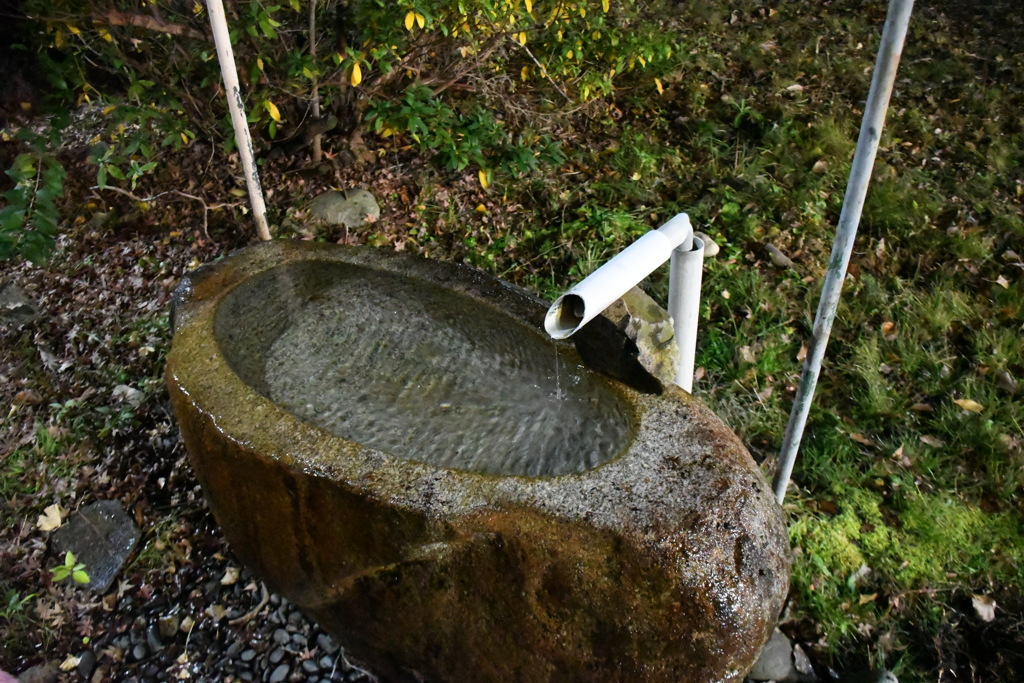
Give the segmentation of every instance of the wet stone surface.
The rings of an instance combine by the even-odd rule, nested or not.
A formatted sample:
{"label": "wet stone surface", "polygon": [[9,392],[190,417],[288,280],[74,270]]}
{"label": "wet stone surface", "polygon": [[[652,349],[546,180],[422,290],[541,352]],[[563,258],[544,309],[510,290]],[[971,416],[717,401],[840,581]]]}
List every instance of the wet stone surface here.
{"label": "wet stone surface", "polygon": [[74,554],[77,562],[85,564],[89,575],[89,588],[99,593],[105,592],[110,586],[139,541],[140,532],[118,500],[105,500],[84,506],[64,525],[54,533],[53,544],[60,556],[69,551]]}
{"label": "wet stone surface", "polygon": [[[545,308],[535,299],[482,274],[446,264],[330,245],[270,243],[239,252],[183,287],[167,374],[172,402],[206,497],[235,553],[389,681],[553,680],[740,681],[770,636],[785,597],[789,572],[789,547],[784,521],[765,478],[735,435],[707,408],[678,388],[647,394],[615,386],[626,414],[636,418],[636,433],[620,456],[559,475],[559,469],[517,470],[459,467],[453,460],[399,453],[375,441],[401,430],[390,416],[360,436],[318,421],[315,403],[325,394],[343,405],[337,416],[348,419],[368,381],[400,379],[389,404],[408,399],[416,409],[427,410],[419,384],[450,381],[450,363],[486,367],[518,384],[559,357],[574,358],[570,348],[528,341],[539,331]],[[314,665],[287,659],[284,650],[303,647],[286,625],[283,633],[269,632],[263,669],[268,680],[313,674]],[[503,401],[522,388],[484,378],[438,394],[437,403],[453,403],[467,393],[469,407]],[[440,416],[411,444],[420,451],[463,423]],[[500,463],[518,436],[481,439]],[[337,299],[331,289],[347,278],[367,290],[353,300]],[[549,460],[551,445],[541,439],[521,459],[528,464]],[[472,326],[483,314],[506,319],[498,336]],[[530,416],[512,411],[509,423],[544,419],[564,409],[560,404]],[[358,356],[370,375],[349,377],[349,356]],[[303,359],[280,379],[286,349]],[[585,412],[586,428],[595,428],[606,415]],[[396,335],[404,320],[430,327]],[[538,394],[559,390],[558,372]],[[447,305],[455,298],[465,299],[461,315]],[[594,395],[590,388],[576,395],[584,404]],[[335,325],[338,307],[351,317]],[[597,383],[600,376],[587,369],[580,374]],[[347,390],[326,391],[341,378]],[[417,353],[410,372],[402,357]]]}

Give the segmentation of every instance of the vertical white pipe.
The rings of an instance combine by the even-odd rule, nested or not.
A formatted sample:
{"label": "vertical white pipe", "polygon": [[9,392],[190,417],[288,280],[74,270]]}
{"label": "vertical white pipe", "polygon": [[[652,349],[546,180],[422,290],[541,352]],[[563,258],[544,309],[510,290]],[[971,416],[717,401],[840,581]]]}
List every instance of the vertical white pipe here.
{"label": "vertical white pipe", "polygon": [[673,320],[674,330],[679,355],[675,383],[687,392],[692,393],[699,313],[704,251],[704,243],[700,238],[692,237],[692,247],[681,245],[673,251],[671,256],[668,305],[668,311]]}
{"label": "vertical white pipe", "polygon": [[773,487],[778,504],[782,504],[805,427],[854,243],[880,138],[913,5],[913,0],[891,0],[889,7],[863,118],[842,210],[817,312],[800,383],[785,434]]}
{"label": "vertical white pipe", "polygon": [[224,8],[221,0],[207,0],[207,6],[226,93],[237,145],[242,163],[251,205],[258,233],[261,240],[270,240],[271,238],[266,218],[266,210],[257,168],[254,161],[253,147],[245,114]]}

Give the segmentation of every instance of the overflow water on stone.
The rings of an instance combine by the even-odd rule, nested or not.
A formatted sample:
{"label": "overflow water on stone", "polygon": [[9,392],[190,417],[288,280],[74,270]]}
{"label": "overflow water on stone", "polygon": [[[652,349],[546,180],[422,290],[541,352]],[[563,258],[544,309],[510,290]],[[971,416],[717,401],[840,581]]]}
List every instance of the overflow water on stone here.
{"label": "overflow water on stone", "polygon": [[347,439],[370,446],[400,458],[451,468],[494,474],[546,476],[586,471],[610,460],[625,449],[631,437],[631,420],[614,390],[601,378],[584,370],[555,346],[555,368],[549,364],[549,342],[537,331],[461,294],[422,282],[366,270],[323,265],[314,277],[320,284],[311,289],[307,272],[288,305],[265,314],[288,317],[265,354],[263,394],[299,417]]}

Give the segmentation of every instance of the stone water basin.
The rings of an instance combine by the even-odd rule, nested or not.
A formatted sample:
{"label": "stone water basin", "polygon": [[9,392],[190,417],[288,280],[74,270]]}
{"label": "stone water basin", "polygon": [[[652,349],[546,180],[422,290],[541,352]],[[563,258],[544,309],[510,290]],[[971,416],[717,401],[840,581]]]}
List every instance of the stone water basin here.
{"label": "stone water basin", "polygon": [[190,275],[177,291],[166,377],[182,436],[211,508],[237,556],[387,680],[468,681],[740,681],[771,633],[788,589],[789,551],[783,516],[758,468],[730,429],[698,401],[672,386],[659,394],[643,393],[586,369],[569,343],[554,343],[541,333],[546,304],[523,291],[465,267],[365,248],[274,241],[248,248]]}

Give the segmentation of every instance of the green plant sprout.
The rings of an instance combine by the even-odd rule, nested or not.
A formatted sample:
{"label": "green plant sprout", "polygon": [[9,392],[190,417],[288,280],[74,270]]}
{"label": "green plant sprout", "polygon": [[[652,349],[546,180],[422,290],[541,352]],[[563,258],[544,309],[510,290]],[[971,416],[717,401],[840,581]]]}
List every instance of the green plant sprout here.
{"label": "green plant sprout", "polygon": [[59,582],[71,577],[75,583],[86,584],[90,582],[90,577],[84,570],[86,566],[82,563],[77,563],[74,555],[71,551],[67,551],[63,564],[50,569],[54,581]]}

